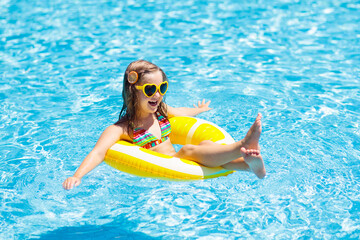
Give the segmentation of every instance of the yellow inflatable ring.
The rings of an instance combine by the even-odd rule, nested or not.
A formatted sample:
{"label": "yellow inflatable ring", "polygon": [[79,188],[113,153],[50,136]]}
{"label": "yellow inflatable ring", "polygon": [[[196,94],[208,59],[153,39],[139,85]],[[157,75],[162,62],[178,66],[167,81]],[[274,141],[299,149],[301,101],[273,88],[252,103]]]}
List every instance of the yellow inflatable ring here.
{"label": "yellow inflatable ring", "polygon": [[[187,181],[207,179],[228,175],[234,172],[225,169],[221,167],[210,168],[189,160],[177,158],[159,153],[146,149],[140,147],[125,141],[119,141],[110,148],[107,152],[104,161],[109,165],[121,171],[141,177],[147,177],[172,181]],[[197,145],[204,140],[209,140],[221,144],[229,144],[234,142],[233,138],[223,129],[214,124],[204,120],[192,117],[174,117],[169,119],[172,129],[170,136],[171,143],[180,145],[191,144]]]}

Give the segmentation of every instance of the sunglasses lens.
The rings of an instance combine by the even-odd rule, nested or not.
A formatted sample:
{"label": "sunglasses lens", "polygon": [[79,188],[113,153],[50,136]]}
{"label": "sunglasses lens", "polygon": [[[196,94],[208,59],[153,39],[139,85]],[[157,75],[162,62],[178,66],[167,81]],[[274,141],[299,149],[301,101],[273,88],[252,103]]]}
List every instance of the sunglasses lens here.
{"label": "sunglasses lens", "polygon": [[150,97],[155,93],[157,89],[155,85],[149,85],[145,87],[144,91],[147,96]]}
{"label": "sunglasses lens", "polygon": [[168,83],[167,82],[163,82],[160,87],[160,92],[163,96],[166,92],[168,87]]}

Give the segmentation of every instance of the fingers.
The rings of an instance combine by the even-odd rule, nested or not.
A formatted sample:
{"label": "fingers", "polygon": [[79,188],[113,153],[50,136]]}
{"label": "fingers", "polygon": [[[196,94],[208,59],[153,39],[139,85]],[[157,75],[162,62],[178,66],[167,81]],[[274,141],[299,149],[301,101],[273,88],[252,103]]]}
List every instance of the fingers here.
{"label": "fingers", "polygon": [[76,178],[72,177],[70,177],[66,179],[63,184],[63,188],[66,190],[70,190],[71,189],[75,186],[76,187],[80,185],[80,180]]}
{"label": "fingers", "polygon": [[63,183],[63,187],[65,190],[69,190],[70,189],[69,184],[67,178]]}
{"label": "fingers", "polygon": [[71,185],[73,185],[69,179],[66,179],[63,184],[63,188],[66,190],[68,190],[72,189],[73,186]]}
{"label": "fingers", "polygon": [[211,101],[206,102],[206,101],[204,98],[202,101],[198,101],[197,105],[195,104],[193,104],[194,108],[201,108],[202,113],[203,112],[211,110],[212,108],[209,107],[209,103],[210,105]]}
{"label": "fingers", "polygon": [[198,101],[198,107],[200,107],[204,106],[208,107],[211,102],[210,99],[207,103],[205,99],[201,100],[203,101]]}
{"label": "fingers", "polygon": [[[211,102],[210,99],[206,104],[207,108]],[[204,101],[205,101],[205,100],[204,99]]]}
{"label": "fingers", "polygon": [[194,108],[201,108],[201,102],[199,100],[196,106],[196,104],[193,104]]}
{"label": "fingers", "polygon": [[211,103],[210,99],[207,103],[204,98],[202,101],[202,105],[204,105],[209,106],[210,102]]}

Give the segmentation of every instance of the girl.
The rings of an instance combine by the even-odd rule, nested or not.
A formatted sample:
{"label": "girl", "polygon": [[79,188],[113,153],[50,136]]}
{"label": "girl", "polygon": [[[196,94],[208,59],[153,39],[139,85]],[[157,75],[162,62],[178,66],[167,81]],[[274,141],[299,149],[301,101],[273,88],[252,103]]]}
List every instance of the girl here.
{"label": "girl", "polygon": [[155,65],[145,60],[140,60],[130,63],[125,72],[123,83],[123,105],[118,121],[104,130],[94,148],[84,160],[73,176],[66,179],[63,184],[64,189],[68,190],[80,184],[82,177],[92,170],[102,162],[108,149],[116,142],[120,140],[128,141],[145,148],[161,153],[181,158],[192,160],[209,167],[214,167],[221,166],[226,169],[233,170],[238,170],[253,171],[257,177],[263,178],[266,173],[263,161],[260,153],[259,140],[261,132],[261,114],[259,114],[244,139],[232,144],[226,145],[217,144],[210,141],[204,141],[197,145],[184,145],[177,153],[170,141],[169,136],[171,129],[168,118],[174,116],[195,116],[200,113],[210,110],[209,106],[210,102],[201,101],[193,108],[187,108],[183,107],[177,108],[170,107],[163,102],[163,99],[168,87],[168,80],[162,69]]}

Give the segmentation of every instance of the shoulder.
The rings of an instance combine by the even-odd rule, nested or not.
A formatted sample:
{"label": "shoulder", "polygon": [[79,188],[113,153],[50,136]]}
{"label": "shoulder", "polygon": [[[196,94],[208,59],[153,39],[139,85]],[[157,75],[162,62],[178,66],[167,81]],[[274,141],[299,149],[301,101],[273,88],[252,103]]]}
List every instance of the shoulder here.
{"label": "shoulder", "polygon": [[167,113],[168,117],[169,118],[177,116],[181,115],[180,114],[180,112],[178,111],[179,110],[166,104]]}
{"label": "shoulder", "polygon": [[119,140],[128,140],[130,139],[126,122],[123,123],[111,125],[106,128],[103,133],[106,136],[111,136],[112,138],[116,138]]}
{"label": "shoulder", "polygon": [[124,126],[118,125],[109,125],[103,132],[97,142],[94,148],[94,150],[99,152],[103,154],[105,154],[108,149],[114,144],[118,141],[121,140],[129,141],[130,137],[128,135],[126,130],[125,130]]}
{"label": "shoulder", "polygon": [[124,127],[120,125],[116,125],[115,124],[108,126],[104,131],[104,133],[109,134],[122,134],[124,131]]}

